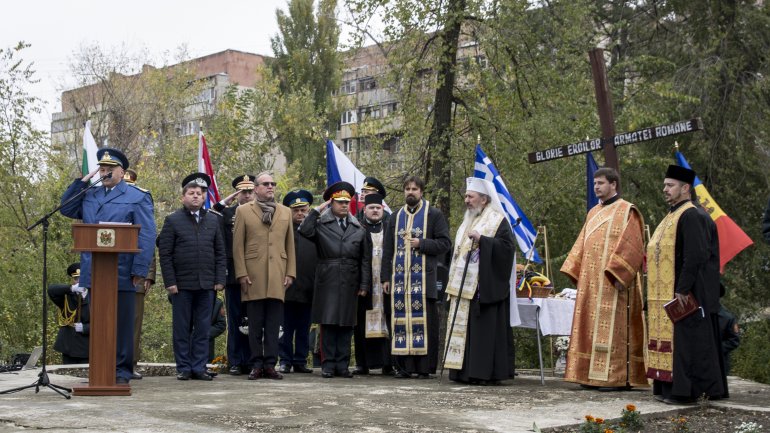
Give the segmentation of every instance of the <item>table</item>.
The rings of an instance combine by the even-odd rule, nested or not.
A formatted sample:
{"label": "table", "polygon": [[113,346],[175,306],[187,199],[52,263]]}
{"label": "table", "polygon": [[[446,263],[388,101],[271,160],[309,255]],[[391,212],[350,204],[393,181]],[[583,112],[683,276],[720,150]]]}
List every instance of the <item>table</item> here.
{"label": "table", "polygon": [[575,300],[557,298],[517,298],[521,323],[518,327],[536,330],[540,372],[541,384],[545,384],[544,378],[541,336],[557,335],[559,336],[570,335],[575,305]]}

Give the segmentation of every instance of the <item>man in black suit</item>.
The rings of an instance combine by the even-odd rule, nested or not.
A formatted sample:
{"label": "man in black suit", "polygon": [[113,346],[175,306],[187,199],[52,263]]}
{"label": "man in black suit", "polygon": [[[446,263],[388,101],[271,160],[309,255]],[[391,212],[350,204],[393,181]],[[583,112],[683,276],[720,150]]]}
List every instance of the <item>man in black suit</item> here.
{"label": "man in black suit", "polygon": [[172,303],[173,344],[179,380],[213,380],[206,370],[213,301],[215,290],[223,290],[226,277],[226,256],[222,229],[219,215],[202,209],[210,182],[210,177],[203,173],[194,173],[184,179],[182,201],[184,207],[167,216],[159,237],[159,256],[163,278]]}
{"label": "man in black suit", "polygon": [[[247,336],[239,331],[239,327],[245,315],[245,309],[242,305],[240,284],[235,277],[233,258],[233,234],[236,208],[241,205],[252,202],[255,198],[255,175],[244,174],[235,178],[231,184],[236,191],[213,206],[215,210],[222,213],[222,224],[224,232],[225,247],[227,256],[227,277],[225,289],[225,299],[227,318],[227,357],[229,365],[229,374],[238,375],[248,373],[251,369],[250,363],[251,353]],[[237,201],[234,206],[229,206],[233,201]]]}
{"label": "man in black suit", "polygon": [[59,331],[53,348],[62,354],[63,364],[89,364],[89,345],[90,315],[87,289],[79,286],[80,263],[73,263],[67,269],[67,273],[72,279],[70,284],[57,284],[48,286],[48,294],[53,303],[60,309],[58,319]]}

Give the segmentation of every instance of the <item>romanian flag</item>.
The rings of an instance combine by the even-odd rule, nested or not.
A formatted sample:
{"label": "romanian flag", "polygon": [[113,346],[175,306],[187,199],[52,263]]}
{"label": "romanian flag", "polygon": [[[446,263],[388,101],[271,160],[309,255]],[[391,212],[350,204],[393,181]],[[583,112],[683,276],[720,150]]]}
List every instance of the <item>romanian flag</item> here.
{"label": "romanian flag", "polygon": [[199,131],[199,138],[198,161],[198,171],[207,174],[211,180],[211,184],[207,190],[208,191],[204,207],[205,209],[209,209],[214,204],[220,201],[220,197],[217,186],[215,175],[203,131]]}
{"label": "romanian flag", "polygon": [[[725,265],[740,252],[744,249],[753,244],[753,242],[746,234],[719,206],[702,183],[700,179],[696,176],[694,183],[694,187],[701,205],[709,214],[714,221],[717,227],[719,239],[720,259],[720,273],[723,273]],[[677,164],[686,168],[692,169],[682,154],[677,151],[676,156]]]}

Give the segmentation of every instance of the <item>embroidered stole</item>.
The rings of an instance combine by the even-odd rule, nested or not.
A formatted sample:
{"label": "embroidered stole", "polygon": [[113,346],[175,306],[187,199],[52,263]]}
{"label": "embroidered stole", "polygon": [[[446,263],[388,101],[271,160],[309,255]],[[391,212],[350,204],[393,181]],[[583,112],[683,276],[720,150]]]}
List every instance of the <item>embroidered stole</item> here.
{"label": "embroidered stole", "polygon": [[366,338],[388,338],[389,335],[384,313],[383,300],[383,293],[380,278],[380,268],[382,259],[384,230],[377,233],[370,233],[373,245],[371,262],[372,268],[372,309],[366,311],[366,321],[365,334]]}
{"label": "embroidered stole", "polygon": [[426,262],[425,255],[421,254],[418,249],[412,249],[409,240],[413,238],[423,239],[428,227],[428,216],[429,202],[423,199],[414,213],[408,212],[406,204],[397,214],[395,228],[396,232],[395,236],[396,246],[393,259],[392,298],[392,319],[393,333],[391,354],[399,356],[410,355],[427,355],[427,322],[425,307],[427,300],[424,288],[425,282],[424,270]]}
{"label": "embroidered stole", "polygon": [[647,377],[653,379],[672,382],[674,345],[673,338],[674,325],[663,310],[663,305],[674,298],[675,280],[675,250],[677,223],[683,212],[695,206],[689,201],[666,216],[656,229],[647,248],[648,272],[648,344]]}
{"label": "embroidered stole", "polygon": [[[471,230],[476,230],[483,236],[494,237],[500,223],[505,220],[504,216],[490,207],[486,207],[480,216],[468,221],[464,221],[456,234],[455,245],[449,275],[449,282],[446,291],[449,296],[449,302],[450,308],[447,321],[447,333],[448,349],[444,363],[445,368],[460,370],[463,366],[470,306],[470,301],[475,296],[478,284],[480,251],[477,245],[472,251],[473,242],[467,235]],[[470,253],[470,262],[466,263]],[[465,279],[463,284],[463,273],[465,273]],[[460,286],[463,290],[460,295]],[[455,322],[452,328],[453,317]]]}

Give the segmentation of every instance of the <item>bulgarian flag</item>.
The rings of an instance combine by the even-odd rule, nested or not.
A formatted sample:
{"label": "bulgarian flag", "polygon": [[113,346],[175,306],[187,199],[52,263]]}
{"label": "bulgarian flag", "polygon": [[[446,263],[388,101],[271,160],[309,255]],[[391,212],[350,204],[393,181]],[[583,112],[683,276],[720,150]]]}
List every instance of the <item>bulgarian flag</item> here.
{"label": "bulgarian flag", "polygon": [[198,172],[207,174],[211,180],[211,184],[208,189],[206,200],[204,207],[205,209],[209,209],[214,204],[220,201],[220,197],[217,186],[214,172],[205,138],[202,129],[199,133],[198,165]]}
{"label": "bulgarian flag", "polygon": [[[702,183],[700,179],[696,176],[694,183],[694,188],[702,207],[705,209],[716,224],[719,238],[720,262],[720,273],[723,273],[725,265],[740,252],[744,249],[753,244],[753,242],[746,234],[719,206]],[[680,151],[676,151],[676,161],[678,165],[690,169],[692,169]]]}
{"label": "bulgarian flag", "polygon": [[[83,139],[82,161],[81,174],[84,176],[98,168],[98,163],[96,154],[97,152],[97,146],[94,138],[90,129],[91,120],[86,121]],[[97,181],[99,177],[95,176],[90,179],[90,183]]]}

